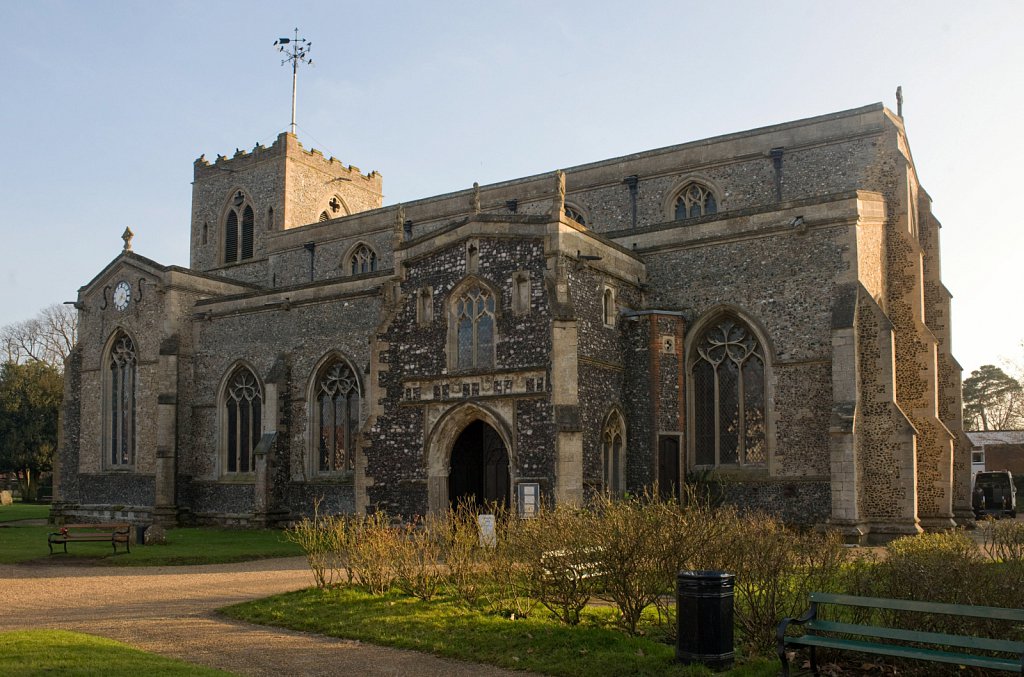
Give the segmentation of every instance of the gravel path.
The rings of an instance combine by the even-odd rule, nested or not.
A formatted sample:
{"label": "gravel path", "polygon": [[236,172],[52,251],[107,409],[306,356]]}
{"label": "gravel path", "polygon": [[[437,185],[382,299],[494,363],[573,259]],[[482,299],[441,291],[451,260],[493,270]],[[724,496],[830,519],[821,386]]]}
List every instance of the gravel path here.
{"label": "gravel path", "polygon": [[118,568],[38,563],[0,566],[0,631],[46,628],[72,630],[115,639],[152,652],[245,675],[337,675],[451,677],[463,675],[493,677],[525,674],[408,651],[248,624],[218,617],[213,610],[230,604],[306,587],[313,582],[303,557],[229,564],[180,567]]}

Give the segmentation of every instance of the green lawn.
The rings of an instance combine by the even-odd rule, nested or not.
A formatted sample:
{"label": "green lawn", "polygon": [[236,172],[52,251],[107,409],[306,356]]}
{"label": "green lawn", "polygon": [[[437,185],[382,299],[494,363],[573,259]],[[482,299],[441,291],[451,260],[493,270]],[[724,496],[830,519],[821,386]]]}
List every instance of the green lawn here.
{"label": "green lawn", "polygon": [[55,530],[53,526],[12,526],[0,528],[0,563],[14,563],[46,558],[56,561],[73,561],[77,559],[100,560],[102,564],[116,566],[146,566],[223,563],[275,557],[299,556],[303,553],[297,546],[285,540],[281,530],[232,530],[209,528],[181,528],[168,531],[168,545],[133,546],[130,553],[125,553],[123,545],[118,545],[118,553],[114,554],[110,544],[99,542],[69,543],[67,555],[61,546],[54,544],[54,555],[48,555],[47,534]]}
{"label": "green lawn", "polygon": [[[446,599],[425,602],[398,595],[374,596],[351,589],[309,589],[232,606],[220,611],[226,615],[246,621],[426,652],[446,657],[553,675],[597,677],[627,675],[690,676],[713,674],[702,667],[684,667],[674,662],[674,647],[645,637],[630,637],[610,626],[610,609],[596,609],[587,613],[584,623],[574,629],[553,622],[541,608],[527,619],[510,620],[506,617],[466,610]],[[723,674],[733,677],[774,677],[779,671],[778,661],[756,660]]]}
{"label": "green lawn", "polygon": [[112,640],[74,632],[48,630],[0,632],[0,673],[6,677],[15,677],[45,674],[106,677],[136,677],[141,675],[182,676],[220,676],[232,674],[145,652]]}
{"label": "green lawn", "polygon": [[0,506],[0,523],[18,520],[33,519],[47,519],[51,507],[47,504],[39,504],[15,502],[12,505]]}

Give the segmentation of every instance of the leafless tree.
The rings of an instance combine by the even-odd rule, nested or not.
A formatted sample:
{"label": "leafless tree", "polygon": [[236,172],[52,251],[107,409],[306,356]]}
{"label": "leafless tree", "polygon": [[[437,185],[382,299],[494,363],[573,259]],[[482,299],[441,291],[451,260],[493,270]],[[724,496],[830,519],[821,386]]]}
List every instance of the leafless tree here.
{"label": "leafless tree", "polygon": [[77,311],[69,305],[55,304],[41,310],[34,318],[4,326],[0,330],[0,361],[20,363],[31,361],[40,361],[62,370],[65,359],[77,341],[78,317]]}

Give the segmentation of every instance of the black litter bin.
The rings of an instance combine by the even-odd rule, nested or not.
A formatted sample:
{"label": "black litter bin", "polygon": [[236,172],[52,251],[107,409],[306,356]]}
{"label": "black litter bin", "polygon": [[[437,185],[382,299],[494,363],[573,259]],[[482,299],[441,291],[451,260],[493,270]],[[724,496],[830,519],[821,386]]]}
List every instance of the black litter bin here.
{"label": "black litter bin", "polygon": [[734,662],[733,604],[734,592],[734,575],[719,571],[683,571],[677,575],[677,636],[676,659],[684,664],[699,663],[717,671],[730,669]]}
{"label": "black litter bin", "polygon": [[149,525],[136,525],[136,545],[144,545],[144,534]]}

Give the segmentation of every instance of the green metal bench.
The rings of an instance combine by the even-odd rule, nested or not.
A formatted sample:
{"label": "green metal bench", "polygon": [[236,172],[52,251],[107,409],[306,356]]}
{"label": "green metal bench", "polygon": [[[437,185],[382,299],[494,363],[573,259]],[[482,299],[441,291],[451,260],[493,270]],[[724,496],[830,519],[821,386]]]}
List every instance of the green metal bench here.
{"label": "green metal bench", "polygon": [[[810,609],[800,618],[784,618],[777,627],[777,649],[784,677],[789,677],[789,668],[786,647],[809,646],[811,670],[819,675],[815,649],[825,648],[986,668],[1024,674],[1024,642],[963,635],[956,635],[822,620],[818,618],[818,605],[831,605],[957,616],[971,618],[1004,620],[1013,623],[1024,623],[1024,609],[1001,608],[925,602],[812,592],[810,596]],[[786,636],[786,630],[793,626],[802,626],[805,632],[802,636]],[[949,648],[971,649],[995,655],[949,651]]]}

